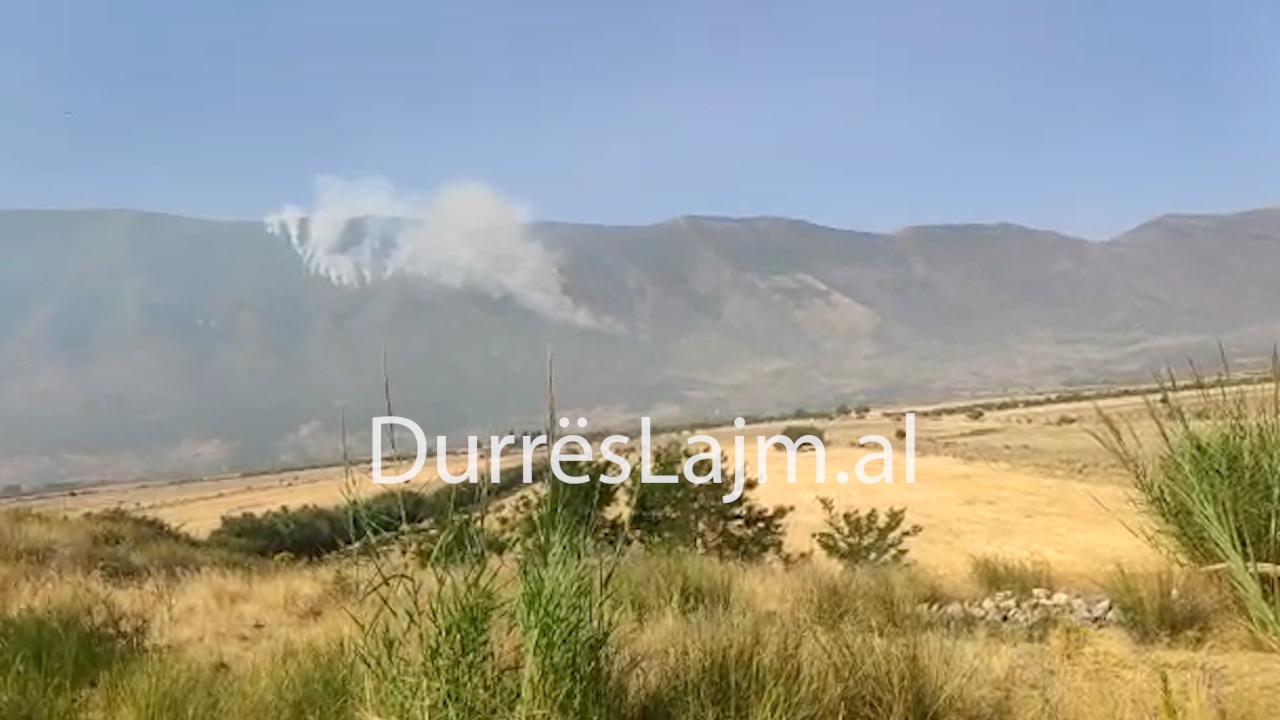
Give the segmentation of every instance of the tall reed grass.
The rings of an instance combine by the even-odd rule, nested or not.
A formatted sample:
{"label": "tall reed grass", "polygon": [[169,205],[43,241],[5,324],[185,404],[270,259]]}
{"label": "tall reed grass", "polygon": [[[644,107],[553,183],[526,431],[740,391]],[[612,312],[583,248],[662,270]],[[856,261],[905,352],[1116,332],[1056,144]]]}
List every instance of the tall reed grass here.
{"label": "tall reed grass", "polygon": [[1154,524],[1149,540],[1176,558],[1208,572],[1222,573],[1245,622],[1259,638],[1280,648],[1280,595],[1277,591],[1277,570],[1280,566],[1280,362],[1267,393],[1248,387],[1231,387],[1224,381],[1206,382],[1198,376],[1186,393],[1170,378],[1158,402],[1147,401],[1147,413],[1158,430],[1158,446],[1145,449],[1133,427],[1103,412],[1103,429],[1095,435],[1133,477],[1136,505]]}

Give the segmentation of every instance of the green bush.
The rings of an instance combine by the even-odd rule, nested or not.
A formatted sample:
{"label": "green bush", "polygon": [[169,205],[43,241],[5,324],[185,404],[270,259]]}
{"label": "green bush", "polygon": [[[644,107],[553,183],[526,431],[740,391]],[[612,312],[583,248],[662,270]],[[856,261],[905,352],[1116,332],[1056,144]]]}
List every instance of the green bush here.
{"label": "green bush", "polygon": [[[750,478],[745,480],[742,497],[731,503],[724,502],[725,488],[736,482],[723,455],[721,461],[723,486],[712,483],[701,485],[688,482],[682,477],[679,482],[670,484],[641,484],[637,476],[628,481],[629,499],[624,522],[628,540],[648,548],[689,551],[722,559],[744,561],[772,559],[788,560],[784,547],[785,520],[794,509],[789,506],[765,507],[750,497],[755,484]],[[692,455],[691,449],[674,443],[654,451],[653,474],[681,475],[685,463]],[[711,460],[704,459],[694,464],[693,472],[705,477],[711,469]]]}
{"label": "green bush", "polygon": [[[475,510],[483,503],[527,487],[522,481],[523,468],[515,467],[504,470],[497,485],[484,482],[450,485],[424,490],[389,490],[336,507],[305,506],[298,508],[283,507],[260,514],[248,513],[225,517],[208,539],[212,545],[270,559],[284,553],[301,558],[318,558],[367,539],[374,539],[409,528],[439,525],[447,518]],[[437,538],[446,529],[436,526],[430,534]],[[546,472],[539,468],[534,476],[542,477]]]}
{"label": "green bush", "polygon": [[[554,508],[557,515],[581,528],[588,528],[598,544],[606,546],[630,545],[667,552],[685,551],[722,559],[752,562],[769,559],[790,560],[784,549],[784,523],[793,508],[786,506],[765,507],[750,497],[755,484],[749,477],[745,482],[742,497],[728,504],[722,500],[735,480],[725,458],[721,455],[722,483],[693,484],[682,477],[685,462],[694,455],[691,447],[675,442],[653,449],[651,472],[655,475],[674,475],[681,478],[675,483],[640,483],[640,462],[633,460],[631,476],[617,485],[593,481],[577,486],[549,480],[547,492],[536,501],[528,501],[523,520],[518,524],[518,534],[527,535],[532,527],[530,519],[542,510]],[[599,462],[562,464],[564,471],[570,475],[595,477],[616,471],[615,465]],[[691,469],[704,477],[710,472],[711,459],[700,459]]]}
{"label": "green bush", "polygon": [[295,509],[284,507],[259,514],[249,513],[223,518],[221,525],[211,533],[209,540],[212,544],[263,557],[275,557],[285,554],[296,557],[313,558],[322,556],[352,543],[357,538],[354,516],[339,509],[305,506]]}
{"label": "green bush", "polygon": [[[825,443],[825,433],[824,429],[814,425],[789,425],[784,427],[780,434],[794,442],[799,442],[802,437],[809,436],[813,436],[821,443]],[[801,448],[813,449],[811,445],[805,444]]]}
{"label": "green bush", "polygon": [[811,410],[801,407],[794,410],[789,416],[790,419],[800,420],[815,419],[830,417],[831,413],[819,410]]}
{"label": "green bush", "polygon": [[923,531],[920,525],[905,525],[905,508],[890,508],[882,517],[874,507],[865,511],[851,510],[836,513],[833,500],[823,497],[818,499],[824,513],[825,529],[814,534],[815,542],[826,554],[847,567],[876,566],[899,563],[904,559],[908,551],[905,546],[906,541]]}

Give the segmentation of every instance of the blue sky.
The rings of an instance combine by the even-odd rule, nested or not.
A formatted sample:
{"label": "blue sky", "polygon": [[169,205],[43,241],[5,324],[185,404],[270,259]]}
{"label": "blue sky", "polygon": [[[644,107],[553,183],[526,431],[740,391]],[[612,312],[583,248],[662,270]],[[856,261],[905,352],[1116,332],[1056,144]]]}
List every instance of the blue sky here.
{"label": "blue sky", "polygon": [[47,1],[0,4],[0,207],[129,207],[216,217],[256,218],[284,202],[308,202],[314,175],[383,176],[405,191],[423,192],[453,181],[481,180],[530,207],[538,218],[642,224],[682,214],[787,215],[845,227],[888,231],[907,224],[1008,220],[1101,238],[1166,211],[1222,211],[1280,204],[1280,3],[1232,1],[772,1],[521,2],[283,2],[236,0],[210,3]]}

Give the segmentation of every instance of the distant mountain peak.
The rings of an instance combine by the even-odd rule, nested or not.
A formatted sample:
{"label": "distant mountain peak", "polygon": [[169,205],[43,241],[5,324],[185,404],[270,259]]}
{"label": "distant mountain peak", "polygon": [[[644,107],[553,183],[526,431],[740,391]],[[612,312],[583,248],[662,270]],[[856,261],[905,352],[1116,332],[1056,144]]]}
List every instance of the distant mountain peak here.
{"label": "distant mountain peak", "polygon": [[1168,213],[1157,216],[1134,227],[1119,236],[1117,240],[1155,241],[1221,229],[1229,226],[1244,232],[1263,230],[1273,230],[1280,225],[1280,205],[1223,214],[1204,212],[1190,212]]}

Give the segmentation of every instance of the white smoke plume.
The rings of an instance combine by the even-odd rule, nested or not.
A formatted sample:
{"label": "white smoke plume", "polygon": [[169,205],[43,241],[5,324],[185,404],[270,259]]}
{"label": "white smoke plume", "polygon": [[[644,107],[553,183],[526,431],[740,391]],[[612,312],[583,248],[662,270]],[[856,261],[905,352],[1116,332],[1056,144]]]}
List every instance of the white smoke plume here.
{"label": "white smoke plume", "polygon": [[528,234],[528,212],[481,183],[451,184],[424,198],[399,194],[389,182],[379,178],[351,181],[327,175],[316,180],[316,198],[310,211],[290,204],[264,219],[269,232],[287,237],[309,270],[341,285],[373,282],[396,274],[413,275],[448,288],[479,290],[495,298],[510,298],[545,318],[598,328],[601,324],[563,292],[558,257]]}

